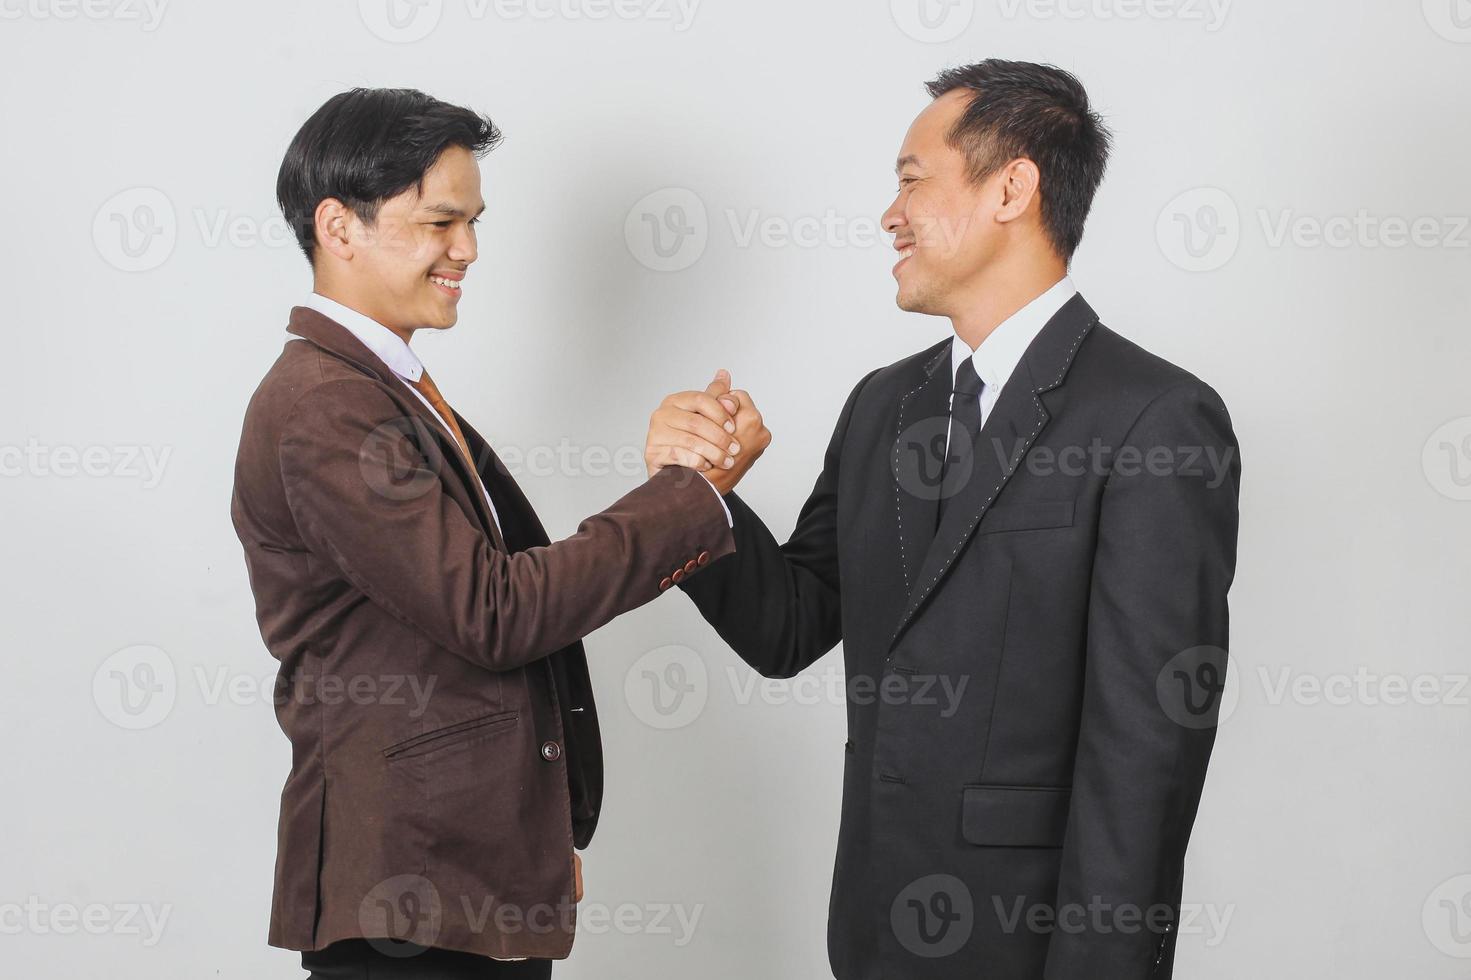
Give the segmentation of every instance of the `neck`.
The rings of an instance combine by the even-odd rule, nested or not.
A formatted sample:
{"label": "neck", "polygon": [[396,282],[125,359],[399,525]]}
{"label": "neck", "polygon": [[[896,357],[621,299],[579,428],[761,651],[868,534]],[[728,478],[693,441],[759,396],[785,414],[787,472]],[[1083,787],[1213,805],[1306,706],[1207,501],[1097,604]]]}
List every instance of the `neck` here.
{"label": "neck", "polygon": [[365,302],[333,277],[319,270],[314,276],[313,288],[314,292],[343,305],[374,320],[399,337],[406,343],[410,342],[415,328],[400,327],[385,321],[384,317],[375,311],[373,304]]}
{"label": "neck", "polygon": [[1019,256],[1010,261],[1003,259],[987,267],[985,273],[966,288],[958,303],[962,312],[951,315],[952,327],[959,338],[974,351],[1002,323],[1045,292],[1067,275],[1067,263],[1049,249],[1045,255]]}

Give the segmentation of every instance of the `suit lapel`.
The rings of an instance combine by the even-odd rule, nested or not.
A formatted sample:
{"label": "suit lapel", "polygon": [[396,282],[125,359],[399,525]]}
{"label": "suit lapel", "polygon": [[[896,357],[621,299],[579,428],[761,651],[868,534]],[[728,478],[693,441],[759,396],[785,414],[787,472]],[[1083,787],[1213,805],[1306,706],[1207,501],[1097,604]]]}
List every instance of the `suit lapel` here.
{"label": "suit lapel", "polygon": [[949,400],[953,385],[951,362],[951,341],[946,340],[924,364],[922,375],[900,401],[895,440],[890,460],[896,504],[901,563],[908,592],[913,592],[927,550],[934,534],[940,489],[940,470],[949,423]]}
{"label": "suit lapel", "polygon": [[478,473],[495,503],[502,520],[504,537],[503,547],[510,553],[548,544],[549,540],[533,508],[488,442],[456,411],[456,418],[476,461]]}
{"label": "suit lapel", "polygon": [[969,474],[947,505],[945,517],[926,550],[916,577],[911,582],[908,602],[891,640],[892,647],[919,609],[950,570],[979,523],[997,499],[1050,417],[1040,395],[1061,385],[1077,351],[1098,317],[1080,295],[1073,296],[1046,324],[1028,348],[984,424],[971,453]]}
{"label": "suit lapel", "polygon": [[[506,547],[478,483],[456,441],[444,423],[401,379],[346,328],[315,310],[305,307],[293,307],[287,330],[351,364],[386,385],[406,414],[427,454],[430,468],[439,473],[446,464],[457,476],[486,533],[497,547],[504,551]],[[482,456],[471,443],[471,450],[479,460]]]}

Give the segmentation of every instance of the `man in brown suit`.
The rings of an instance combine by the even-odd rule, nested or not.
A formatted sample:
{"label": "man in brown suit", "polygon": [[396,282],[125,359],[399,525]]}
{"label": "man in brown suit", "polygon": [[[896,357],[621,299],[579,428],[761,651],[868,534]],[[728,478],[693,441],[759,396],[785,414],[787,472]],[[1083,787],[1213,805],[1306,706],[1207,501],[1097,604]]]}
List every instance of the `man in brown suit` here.
{"label": "man in brown suit", "polygon": [[[598,819],[603,781],[599,729],[580,638],[734,550],[718,476],[734,463],[719,450],[673,450],[652,479],[551,544],[534,512],[486,442],[449,406],[408,344],[415,330],[450,328],[466,271],[476,257],[475,222],[483,208],[477,161],[500,137],[489,119],[410,90],[356,90],[331,98],[297,133],[279,171],[277,198],[313,268],[314,293],[291,312],[286,346],[249,402],[238,453],[231,515],[244,551],[262,636],[279,665],[277,716],[294,749],[282,797],[269,943],[300,952],[313,977],[543,977],[570,952],[580,891],[580,859]],[[728,442],[732,415],[718,398],[724,379],[708,391],[670,396],[670,412],[698,412],[699,445]]]}

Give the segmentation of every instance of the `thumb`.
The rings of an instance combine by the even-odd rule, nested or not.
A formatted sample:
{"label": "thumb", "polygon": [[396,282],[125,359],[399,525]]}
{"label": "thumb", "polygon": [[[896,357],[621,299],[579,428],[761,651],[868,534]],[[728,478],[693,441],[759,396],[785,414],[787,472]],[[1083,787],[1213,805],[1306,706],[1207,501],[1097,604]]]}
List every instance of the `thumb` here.
{"label": "thumb", "polygon": [[722,368],[717,371],[714,378],[705,390],[705,393],[712,396],[718,396],[726,394],[730,389],[731,378],[730,374],[727,370]]}

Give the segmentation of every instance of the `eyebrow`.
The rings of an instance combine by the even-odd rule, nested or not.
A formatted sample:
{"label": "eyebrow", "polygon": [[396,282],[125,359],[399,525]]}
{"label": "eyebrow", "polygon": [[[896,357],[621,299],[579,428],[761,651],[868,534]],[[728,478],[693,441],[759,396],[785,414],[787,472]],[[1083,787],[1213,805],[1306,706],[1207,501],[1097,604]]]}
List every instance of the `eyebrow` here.
{"label": "eyebrow", "polygon": [[[444,215],[450,217],[457,218],[465,216],[464,211],[447,202],[441,202],[425,206],[422,210],[427,213]],[[485,212],[486,207],[483,202],[475,214],[476,218]]]}
{"label": "eyebrow", "polygon": [[920,159],[914,155],[908,155],[899,158],[896,163],[895,168],[896,173],[900,172],[907,165],[922,166]]}

